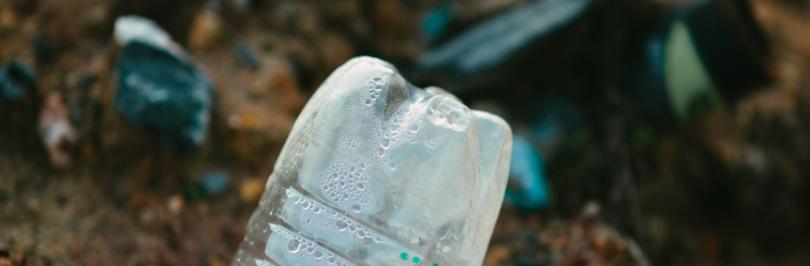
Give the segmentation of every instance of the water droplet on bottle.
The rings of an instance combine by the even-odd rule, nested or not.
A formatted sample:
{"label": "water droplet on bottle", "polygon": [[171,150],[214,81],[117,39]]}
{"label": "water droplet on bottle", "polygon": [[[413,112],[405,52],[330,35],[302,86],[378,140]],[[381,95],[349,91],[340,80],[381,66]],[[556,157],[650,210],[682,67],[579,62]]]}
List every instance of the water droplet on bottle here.
{"label": "water droplet on bottle", "polygon": [[355,204],[351,206],[351,210],[356,213],[359,213],[360,210],[360,206],[356,204]]}
{"label": "water droplet on bottle", "polygon": [[380,142],[382,148],[384,149],[388,149],[390,146],[390,139],[386,138],[382,138]]}
{"label": "water droplet on bottle", "polygon": [[340,232],[341,231],[345,231],[347,229],[348,225],[346,222],[342,221],[337,221],[337,223],[336,224]]}
{"label": "water droplet on bottle", "polygon": [[289,252],[294,254],[298,252],[300,249],[300,243],[298,240],[294,239],[293,239],[289,241],[288,246],[288,250]]}

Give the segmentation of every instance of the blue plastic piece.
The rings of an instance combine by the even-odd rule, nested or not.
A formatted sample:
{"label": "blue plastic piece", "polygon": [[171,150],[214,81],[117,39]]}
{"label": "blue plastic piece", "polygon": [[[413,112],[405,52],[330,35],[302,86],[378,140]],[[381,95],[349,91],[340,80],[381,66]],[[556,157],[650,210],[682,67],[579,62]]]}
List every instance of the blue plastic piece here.
{"label": "blue plastic piece", "polygon": [[213,196],[218,194],[222,192],[226,189],[229,182],[229,176],[228,172],[224,170],[219,171],[211,172],[204,175],[202,179],[202,184],[206,194]]}
{"label": "blue plastic piece", "polygon": [[113,101],[114,107],[138,128],[155,136],[167,147],[177,155],[186,158],[195,153],[205,140],[213,98],[212,84],[207,76],[191,65],[185,60],[177,57],[168,50],[145,42],[133,41],[124,47],[116,72],[118,76],[118,86]]}
{"label": "blue plastic piece", "polygon": [[452,2],[444,2],[435,9],[426,14],[422,19],[420,24],[423,37],[428,43],[433,42],[441,37],[447,29],[452,19],[454,6]]}
{"label": "blue plastic piece", "polygon": [[441,70],[447,74],[465,76],[475,75],[496,68],[523,49],[538,40],[552,33],[580,17],[591,5],[594,0],[542,0],[528,3],[473,27],[439,47],[431,50],[420,57],[417,68],[423,71],[436,71]]}
{"label": "blue plastic piece", "polygon": [[507,188],[505,197],[506,201],[523,209],[534,210],[544,208],[549,204],[550,198],[549,188],[547,184],[545,173],[545,164],[543,156],[536,150],[528,140],[521,136],[517,135],[513,135],[513,141],[509,180],[510,183],[519,185],[519,188]]}
{"label": "blue plastic piece", "polygon": [[0,97],[15,101],[22,101],[26,96],[26,86],[31,87],[35,87],[37,83],[37,79],[36,75],[28,64],[24,63],[21,59],[14,59],[0,69]]}

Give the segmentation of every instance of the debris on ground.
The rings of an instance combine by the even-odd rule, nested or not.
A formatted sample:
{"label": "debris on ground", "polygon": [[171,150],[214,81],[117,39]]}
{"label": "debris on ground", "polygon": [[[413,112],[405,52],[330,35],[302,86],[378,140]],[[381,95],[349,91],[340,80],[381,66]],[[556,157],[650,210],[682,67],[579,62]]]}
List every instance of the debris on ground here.
{"label": "debris on ground", "polygon": [[[207,77],[183,58],[180,58],[170,50],[175,46],[158,30],[154,30],[149,27],[144,27],[143,31],[154,31],[155,33],[139,33],[117,32],[125,44],[117,67],[118,85],[114,101],[116,108],[131,122],[139,128],[158,138],[169,150],[183,157],[192,155],[203,143],[207,134],[212,103],[212,85]],[[121,18],[126,21],[132,18]],[[154,46],[160,44],[165,46]]]}
{"label": "debris on ground", "polygon": [[[543,209],[527,210],[517,200],[504,205],[484,265],[645,265],[735,265],[808,265],[808,212],[804,208],[810,194],[810,133],[809,56],[806,15],[795,1],[751,0],[716,0],[699,2],[749,3],[755,19],[773,48],[773,84],[666,131],[636,112],[647,107],[636,100],[661,108],[643,94],[620,93],[619,98],[628,150],[618,156],[602,124],[606,110],[602,88],[608,24],[606,6],[617,1],[502,0],[411,1],[387,0],[298,1],[236,0],[121,1],[117,0],[0,0],[0,228],[0,265],[203,265],[227,265],[245,234],[245,225],[255,209],[277,157],[305,102],[333,69],[354,56],[367,55],[390,60],[416,86],[442,85],[470,106],[502,115],[542,158],[527,165],[541,165],[550,199]],[[632,16],[657,17],[695,1],[629,1],[633,11],[625,14],[634,26],[647,30],[654,25]],[[662,45],[631,46],[633,54],[650,60],[651,69],[663,74]],[[635,189],[615,185],[613,157],[630,157],[625,168]],[[572,104],[538,100],[548,89],[571,99]],[[556,7],[566,10],[522,20],[514,16]],[[638,196],[636,204],[611,200],[620,192]],[[653,37],[645,32],[619,40],[628,42]],[[227,178],[204,178],[219,169],[227,169]],[[421,74],[438,75],[427,80],[411,79]],[[493,31],[492,24],[518,25]]]}
{"label": "debris on ground", "polygon": [[229,173],[225,170],[220,170],[216,171],[210,172],[203,174],[201,182],[203,187],[206,193],[210,196],[214,196],[219,194],[223,192],[227,188],[230,178]]}
{"label": "debris on ground", "polygon": [[72,154],[72,149],[77,140],[77,134],[69,120],[68,109],[64,104],[64,100],[61,94],[55,93],[47,96],[44,106],[40,113],[39,122],[39,134],[48,152],[49,158],[52,165],[57,168],[65,168],[70,167],[73,161]]}

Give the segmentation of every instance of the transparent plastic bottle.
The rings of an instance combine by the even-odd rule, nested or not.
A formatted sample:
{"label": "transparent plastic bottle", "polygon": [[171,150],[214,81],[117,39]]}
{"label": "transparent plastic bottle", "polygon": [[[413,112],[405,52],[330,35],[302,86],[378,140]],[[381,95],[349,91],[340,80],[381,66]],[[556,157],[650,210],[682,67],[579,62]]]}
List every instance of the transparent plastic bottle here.
{"label": "transparent plastic bottle", "polygon": [[311,265],[338,266],[361,265],[481,265],[501,206],[507,178],[512,135],[509,126],[499,117],[483,112],[470,110],[451,95],[438,88],[419,89],[406,82],[393,66],[379,59],[360,57],[348,61],[329,76],[309,101],[296,121],[267,184],[258,208],[249,221],[246,236],[233,261],[232,265],[282,265],[286,266]]}

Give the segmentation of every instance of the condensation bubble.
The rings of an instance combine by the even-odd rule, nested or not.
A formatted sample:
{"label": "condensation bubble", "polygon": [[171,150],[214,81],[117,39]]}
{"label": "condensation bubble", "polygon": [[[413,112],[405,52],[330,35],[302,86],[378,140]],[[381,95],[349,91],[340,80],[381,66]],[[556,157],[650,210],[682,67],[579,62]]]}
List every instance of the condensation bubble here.
{"label": "condensation bubble", "polygon": [[288,250],[289,252],[294,254],[300,251],[300,243],[298,240],[294,239],[293,239],[289,241],[288,246]]}
{"label": "condensation bubble", "polygon": [[356,213],[359,213],[360,209],[360,206],[356,204],[351,206],[351,210]]}
{"label": "condensation bubble", "polygon": [[346,222],[341,220],[342,221],[338,221],[336,224],[340,232],[341,231],[345,231],[347,229],[348,225]]}
{"label": "condensation bubble", "polygon": [[417,124],[413,124],[408,127],[408,129],[409,131],[414,133],[418,132],[419,128],[419,125]]}
{"label": "condensation bubble", "polygon": [[382,148],[384,149],[388,149],[390,146],[390,139],[386,138],[382,138],[380,142]]}

